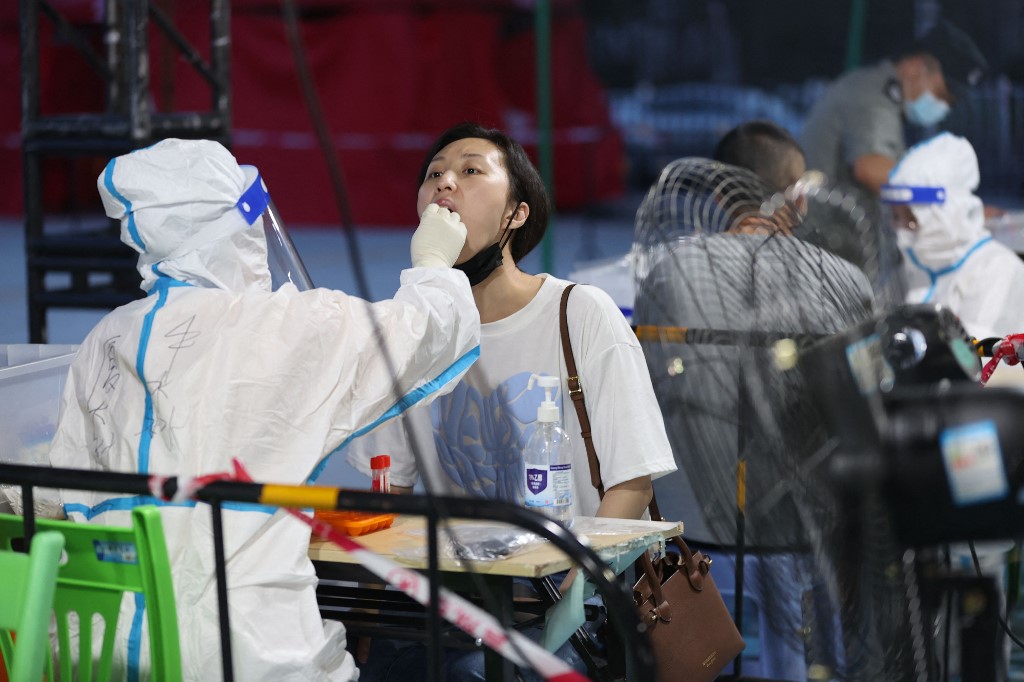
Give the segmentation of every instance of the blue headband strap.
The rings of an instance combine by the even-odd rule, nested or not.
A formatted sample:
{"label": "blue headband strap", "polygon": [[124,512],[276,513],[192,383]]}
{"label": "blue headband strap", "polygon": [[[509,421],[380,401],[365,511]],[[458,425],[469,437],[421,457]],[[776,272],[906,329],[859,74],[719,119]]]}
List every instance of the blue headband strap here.
{"label": "blue headband strap", "polygon": [[946,192],[944,187],[933,187],[898,185],[884,184],[881,188],[879,197],[883,203],[896,204],[943,204],[946,199]]}
{"label": "blue headband strap", "polygon": [[269,194],[265,188],[261,177],[258,172],[256,177],[249,187],[245,191],[239,199],[236,206],[243,215],[249,225],[253,225],[256,220],[266,209],[270,200]]}

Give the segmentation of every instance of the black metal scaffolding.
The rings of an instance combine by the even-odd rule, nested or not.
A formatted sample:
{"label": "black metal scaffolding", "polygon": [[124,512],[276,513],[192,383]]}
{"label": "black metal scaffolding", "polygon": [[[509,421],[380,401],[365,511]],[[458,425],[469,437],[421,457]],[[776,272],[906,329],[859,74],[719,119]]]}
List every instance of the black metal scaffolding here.
{"label": "black metal scaffolding", "polygon": [[[96,208],[90,215],[56,218],[46,213],[43,196],[46,173],[65,164],[74,172],[76,160],[89,157],[105,159],[172,137],[213,139],[229,144],[231,118],[229,0],[209,0],[210,35],[204,52],[193,46],[176,26],[172,0],[104,0],[102,18],[90,24],[71,22],[46,0],[21,0],[22,147],[23,151],[26,271],[30,343],[44,343],[47,339],[46,312],[52,308],[110,309],[141,296],[134,252],[118,240],[119,229]],[[48,85],[40,74],[43,29],[53,27],[53,37],[85,61],[102,86],[102,110],[56,114],[41,111],[42,94]],[[150,87],[151,40],[155,36],[174,49],[161,54],[163,65],[170,59],[184,60],[210,88],[210,109],[203,111],[177,111],[164,96],[161,110]],[[61,87],[82,88],[89,84],[64,82]],[[60,77],[61,64],[51,74]]]}

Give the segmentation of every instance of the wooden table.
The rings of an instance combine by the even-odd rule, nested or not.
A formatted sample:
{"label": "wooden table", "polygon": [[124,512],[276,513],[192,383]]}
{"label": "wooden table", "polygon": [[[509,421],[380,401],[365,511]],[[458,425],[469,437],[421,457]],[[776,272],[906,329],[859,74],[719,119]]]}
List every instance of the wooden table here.
{"label": "wooden table", "polygon": [[[322,582],[317,590],[323,617],[344,621],[350,635],[383,636],[427,642],[426,616],[423,608],[401,593],[371,583],[380,582],[348,554],[330,542],[315,538],[310,543],[309,555]],[[442,583],[479,603],[482,585],[498,603],[500,612],[493,614],[506,623],[512,622],[512,584],[514,578],[527,578],[536,581],[547,580],[550,591],[550,577],[573,567],[574,562],[543,539],[504,558],[488,561],[461,562],[446,555],[444,535],[439,538]],[[681,533],[684,528],[682,522],[658,522],[586,517],[577,517],[573,529],[596,553],[607,561]],[[422,570],[427,567],[425,518],[412,516],[398,516],[391,528],[355,538],[370,550],[413,569]],[[511,664],[486,649],[487,680],[511,679]],[[504,529],[513,528],[502,524],[458,520],[450,522],[456,530],[473,525]],[[541,614],[555,602],[542,598],[535,609]],[[446,634],[446,644],[459,639],[451,629]],[[481,577],[472,580],[469,572]]]}

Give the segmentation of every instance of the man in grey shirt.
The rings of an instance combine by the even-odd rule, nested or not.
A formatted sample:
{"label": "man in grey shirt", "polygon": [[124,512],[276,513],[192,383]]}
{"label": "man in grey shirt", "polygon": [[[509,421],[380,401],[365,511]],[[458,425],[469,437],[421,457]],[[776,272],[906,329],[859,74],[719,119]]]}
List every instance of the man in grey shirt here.
{"label": "man in grey shirt", "polygon": [[809,168],[823,171],[834,184],[855,185],[874,197],[906,147],[903,126],[903,117],[911,124],[927,128],[937,125],[948,113],[955,100],[980,80],[987,66],[985,59],[973,41],[962,31],[947,21],[942,21],[927,34],[893,59],[849,72],[835,81],[812,109],[803,129],[802,142]]}
{"label": "man in grey shirt", "polygon": [[[638,211],[635,248],[637,284],[634,322],[655,329],[655,338],[638,331],[678,468],[655,483],[659,507],[666,518],[685,520],[687,540],[719,547],[712,569],[721,591],[735,595],[733,547],[737,547],[737,463],[744,458],[747,508],[742,542],[760,554],[745,558],[745,594],[765,617],[761,637],[760,675],[771,679],[807,680],[808,661],[837,670],[840,658],[833,635],[832,604],[824,598],[806,600],[822,613],[805,617],[802,598],[816,588],[811,535],[832,530],[838,514],[829,488],[809,484],[816,469],[809,464],[828,437],[806,390],[809,378],[797,366],[784,371],[776,361],[776,340],[787,338],[805,342],[846,329],[871,317],[874,305],[871,283],[856,266],[793,234],[801,213],[797,204],[785,203],[769,214],[763,207],[777,194],[771,185],[744,168],[693,158],[670,163]],[[751,158],[750,137],[741,135],[741,149],[726,153],[731,144],[727,135],[721,156],[740,161]],[[787,172],[789,156],[777,149],[772,156],[777,166],[759,168],[767,179]],[[818,226],[811,224],[798,231],[811,233]]]}

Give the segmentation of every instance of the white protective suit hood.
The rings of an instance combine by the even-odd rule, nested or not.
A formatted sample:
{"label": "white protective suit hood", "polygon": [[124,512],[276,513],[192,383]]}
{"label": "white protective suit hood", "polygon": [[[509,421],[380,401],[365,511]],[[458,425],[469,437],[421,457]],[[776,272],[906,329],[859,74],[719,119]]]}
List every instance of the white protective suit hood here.
{"label": "white protective suit hood", "polygon": [[255,169],[246,172],[225,147],[215,141],[167,139],[152,146],[111,160],[96,181],[107,215],[121,220],[121,240],[140,253],[138,269],[142,277],[142,289],[148,292],[159,278],[164,276],[196,286],[217,288],[238,292],[249,290],[272,290],[262,213],[265,206],[247,204],[243,196],[256,180]]}
{"label": "white protective suit hood", "polygon": [[[963,138],[947,133],[943,133],[913,147],[890,173],[888,185],[883,188],[881,199],[887,203],[905,203],[913,210],[918,227],[916,231],[901,229],[897,231],[900,247],[911,250],[916,258],[927,267],[937,269],[953,265],[979,241],[990,235],[984,227],[983,203],[973,192],[977,189],[980,176],[977,158],[973,147]],[[907,201],[911,188],[927,191],[935,201],[926,203]]]}

